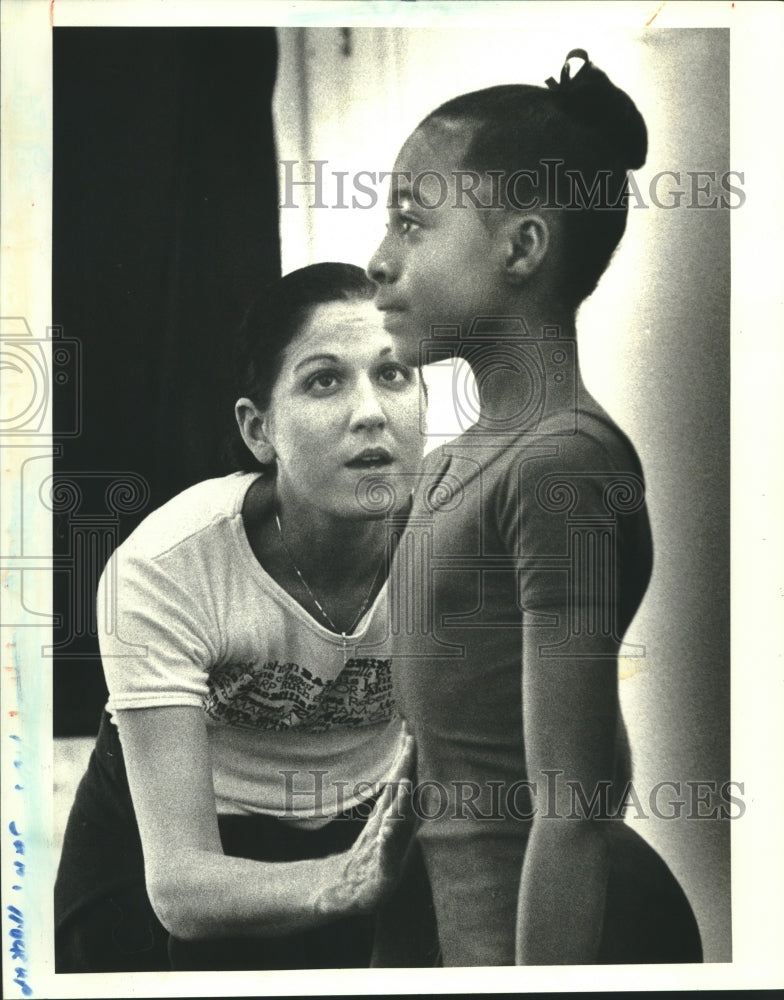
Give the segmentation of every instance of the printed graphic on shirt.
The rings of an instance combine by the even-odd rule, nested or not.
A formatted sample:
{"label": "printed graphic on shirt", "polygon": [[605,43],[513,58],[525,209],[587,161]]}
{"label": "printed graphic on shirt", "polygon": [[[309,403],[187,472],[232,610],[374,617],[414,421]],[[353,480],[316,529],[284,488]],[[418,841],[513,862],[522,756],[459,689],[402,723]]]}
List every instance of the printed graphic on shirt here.
{"label": "printed graphic on shirt", "polygon": [[286,729],[294,726],[311,731],[322,731],[336,725],[353,726],[375,725],[389,720],[392,714],[390,659],[351,658],[335,680],[326,681],[307,668],[296,663],[278,661],[229,663],[216,666],[210,674],[204,707],[208,716],[215,721],[234,726],[267,729]]}

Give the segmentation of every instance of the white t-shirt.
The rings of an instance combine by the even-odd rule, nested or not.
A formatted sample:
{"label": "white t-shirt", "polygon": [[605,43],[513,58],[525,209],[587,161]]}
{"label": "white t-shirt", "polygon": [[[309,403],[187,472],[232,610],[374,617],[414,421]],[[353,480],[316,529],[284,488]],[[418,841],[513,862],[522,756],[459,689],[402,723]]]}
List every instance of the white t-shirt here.
{"label": "white t-shirt", "polygon": [[323,627],[269,576],[254,556],[242,522],[243,499],[258,473],[238,473],[196,484],[151,514],[111,556],[97,588],[100,650],[110,695],[106,710],[194,705],[205,711],[219,813],[260,813],[297,819],[316,819],[337,814],[373,795],[390,771],[402,723],[392,710],[390,660],[357,654],[359,645],[382,648],[387,626],[386,584],[347,641]]}

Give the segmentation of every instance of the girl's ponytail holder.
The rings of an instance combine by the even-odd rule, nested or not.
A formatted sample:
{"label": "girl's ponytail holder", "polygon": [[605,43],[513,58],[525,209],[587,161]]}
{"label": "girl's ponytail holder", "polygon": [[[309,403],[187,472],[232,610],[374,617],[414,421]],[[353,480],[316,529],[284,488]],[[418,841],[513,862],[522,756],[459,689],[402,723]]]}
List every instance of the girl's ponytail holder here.
{"label": "girl's ponytail holder", "polygon": [[569,62],[570,58],[579,58],[583,60],[584,64],[578,71],[577,75],[590,65],[590,61],[587,52],[582,49],[573,49],[568,54],[562,68],[559,82],[552,77],[549,78],[545,81],[548,88],[562,94],[568,91],[574,82],[571,73]]}

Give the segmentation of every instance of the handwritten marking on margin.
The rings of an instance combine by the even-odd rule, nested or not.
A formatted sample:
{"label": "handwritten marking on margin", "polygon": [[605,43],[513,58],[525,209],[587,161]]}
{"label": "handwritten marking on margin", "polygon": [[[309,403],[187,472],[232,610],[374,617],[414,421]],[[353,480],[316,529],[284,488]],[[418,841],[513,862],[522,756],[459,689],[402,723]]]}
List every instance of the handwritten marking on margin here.
{"label": "handwritten marking on margin", "polygon": [[[8,950],[14,965],[13,969],[14,975],[12,982],[18,986],[23,997],[33,996],[33,990],[27,979],[28,973],[24,929],[24,915],[22,909],[12,904],[7,904],[6,910],[11,926],[8,931],[10,942]],[[19,859],[25,857],[25,844],[16,821],[12,820],[7,827],[13,839],[12,845],[17,856],[13,860],[15,876],[22,881],[26,873],[26,863]],[[16,883],[11,886],[13,891],[22,892],[23,884]],[[18,742],[22,742],[18,735],[14,734],[10,737]],[[23,762],[19,759],[14,761],[15,766],[20,767]],[[16,786],[20,791],[22,786]]]}

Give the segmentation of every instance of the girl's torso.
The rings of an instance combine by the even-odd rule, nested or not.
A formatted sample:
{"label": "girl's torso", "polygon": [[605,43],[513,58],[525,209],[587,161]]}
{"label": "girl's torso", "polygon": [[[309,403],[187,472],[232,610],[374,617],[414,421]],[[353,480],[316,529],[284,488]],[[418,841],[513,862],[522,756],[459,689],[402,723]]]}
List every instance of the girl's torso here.
{"label": "girl's torso", "polygon": [[[641,466],[630,442],[597,406],[578,410],[575,431],[569,434],[554,420],[533,433],[497,438],[469,432],[431,454],[398,555],[408,565],[391,578],[390,603],[399,602],[404,614],[391,614],[398,627],[392,641],[394,698],[417,739],[418,812],[422,819],[419,835],[428,862],[447,965],[452,940],[461,964],[467,964],[466,941],[474,941],[483,962],[513,963],[515,913],[521,866],[530,824],[531,797],[527,788],[522,717],[521,629],[553,624],[555,612],[564,646],[588,656],[597,633],[610,633],[620,642],[645,592],[651,571],[652,553]],[[590,563],[603,579],[613,579],[612,594],[594,595],[577,617],[571,597],[582,584]],[[620,790],[631,774],[623,724],[619,727],[615,790]],[[406,601],[404,585],[395,590],[396,580],[418,581],[417,601]]]}

